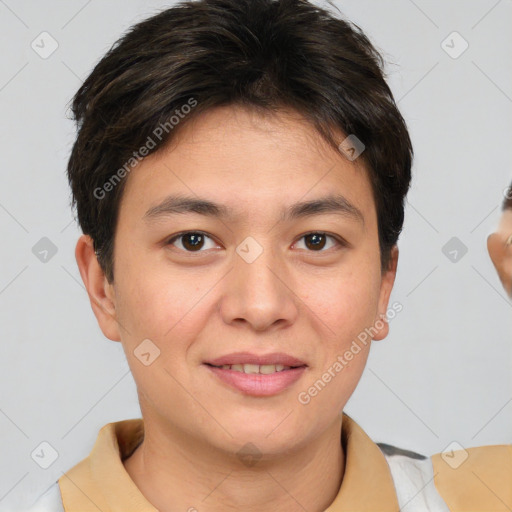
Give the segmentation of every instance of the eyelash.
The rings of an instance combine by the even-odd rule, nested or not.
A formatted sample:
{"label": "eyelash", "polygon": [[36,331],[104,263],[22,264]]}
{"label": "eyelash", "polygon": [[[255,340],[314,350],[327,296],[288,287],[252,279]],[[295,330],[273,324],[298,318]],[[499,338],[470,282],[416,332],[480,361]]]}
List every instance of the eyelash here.
{"label": "eyelash", "polygon": [[[301,240],[310,235],[316,234],[325,236],[332,239],[336,241],[339,247],[335,250],[339,249],[348,245],[342,238],[326,232],[320,231],[311,231],[304,234],[300,236],[298,240]],[[213,238],[206,233],[202,231],[185,231],[174,235],[166,241],[165,245],[171,245],[177,240],[185,236],[191,234],[198,234],[210,239],[213,240]],[[206,252],[205,250],[191,251],[184,249],[177,248],[181,251],[191,254]],[[316,251],[311,250],[307,250],[307,252],[314,253],[323,253],[328,252],[330,248],[329,249]]]}

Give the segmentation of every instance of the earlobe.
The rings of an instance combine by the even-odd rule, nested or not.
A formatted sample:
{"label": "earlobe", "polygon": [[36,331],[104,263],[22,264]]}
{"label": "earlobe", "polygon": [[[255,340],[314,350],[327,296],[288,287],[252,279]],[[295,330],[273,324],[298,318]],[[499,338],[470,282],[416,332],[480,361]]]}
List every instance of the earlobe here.
{"label": "earlobe", "polygon": [[396,244],[391,250],[388,268],[383,272],[382,276],[378,308],[377,316],[375,320],[374,329],[377,331],[373,338],[375,340],[382,340],[388,335],[389,331],[388,319],[386,313],[388,308],[389,300],[396,276],[399,252]]}
{"label": "earlobe", "polygon": [[76,261],[90,301],[92,309],[96,317],[100,328],[105,336],[112,341],[120,341],[119,325],[116,318],[115,301],[115,297],[113,285],[108,282],[95,254],[92,240],[89,235],[82,235],[77,242],[75,253]]}

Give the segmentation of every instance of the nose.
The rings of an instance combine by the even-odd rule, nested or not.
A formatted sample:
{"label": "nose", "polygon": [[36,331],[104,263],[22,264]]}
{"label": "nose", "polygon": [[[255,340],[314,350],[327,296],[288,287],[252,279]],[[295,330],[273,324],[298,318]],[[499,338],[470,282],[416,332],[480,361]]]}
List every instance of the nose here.
{"label": "nose", "polygon": [[284,262],[280,260],[281,258],[270,250],[264,249],[254,261],[245,257],[244,252],[234,253],[234,267],[227,275],[224,281],[224,287],[220,305],[220,312],[225,323],[233,325],[238,324],[247,324],[255,331],[262,331],[274,328],[279,329],[293,324],[298,316],[298,303],[299,299]]}

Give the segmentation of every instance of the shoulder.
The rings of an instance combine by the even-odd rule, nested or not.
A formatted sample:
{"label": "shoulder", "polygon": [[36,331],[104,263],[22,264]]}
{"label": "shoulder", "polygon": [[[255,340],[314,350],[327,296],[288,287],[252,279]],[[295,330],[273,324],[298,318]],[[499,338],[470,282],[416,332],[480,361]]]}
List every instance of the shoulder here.
{"label": "shoulder", "polygon": [[42,495],[40,495],[37,499],[25,512],[65,512],[63,505],[59,486],[58,482],[54,482]]}
{"label": "shoulder", "polygon": [[459,446],[455,449],[446,451],[432,456],[435,485],[451,509],[458,512],[484,510],[496,512],[501,511],[510,511],[512,507],[512,445],[492,445],[465,449]]}

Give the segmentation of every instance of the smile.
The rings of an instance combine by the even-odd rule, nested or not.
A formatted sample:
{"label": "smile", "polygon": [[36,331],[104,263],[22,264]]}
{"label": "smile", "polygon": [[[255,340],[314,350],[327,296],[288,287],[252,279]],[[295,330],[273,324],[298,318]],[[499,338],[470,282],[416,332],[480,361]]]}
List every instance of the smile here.
{"label": "smile", "polygon": [[216,381],[229,388],[250,396],[261,397],[266,397],[279,394],[291,386],[299,380],[307,368],[306,365],[295,367],[278,364],[274,365],[270,364],[263,365],[249,364],[238,364],[217,366],[206,363],[203,366],[209,370],[213,375]]}
{"label": "smile", "polygon": [[265,365],[249,364],[227,364],[218,366],[210,365],[225,370],[231,370],[248,374],[263,374],[265,375],[290,369],[295,367],[290,366],[286,366],[279,364],[274,365],[270,364]]}

